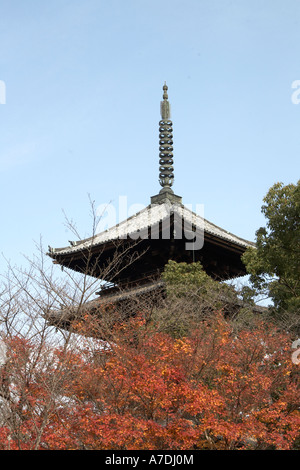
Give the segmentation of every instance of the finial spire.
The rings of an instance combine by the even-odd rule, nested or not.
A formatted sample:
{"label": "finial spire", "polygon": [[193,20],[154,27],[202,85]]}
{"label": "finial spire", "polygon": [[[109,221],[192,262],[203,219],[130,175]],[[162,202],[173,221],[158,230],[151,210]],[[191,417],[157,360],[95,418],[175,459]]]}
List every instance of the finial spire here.
{"label": "finial spire", "polygon": [[167,92],[168,88],[165,81],[163,88],[164,91],[163,96],[163,100],[165,100],[161,102],[161,114],[162,120],[169,120],[171,116],[170,109],[170,104],[168,101],[168,96]]}
{"label": "finial spire", "polygon": [[163,101],[160,102],[160,107],[161,119],[159,123],[159,182],[162,187],[158,195],[151,197],[151,203],[162,203],[167,199],[173,202],[181,203],[181,197],[175,195],[171,187],[173,184],[174,179],[173,156],[173,136],[170,106],[168,99],[168,87],[165,82],[163,86]]}
{"label": "finial spire", "polygon": [[165,81],[163,88],[163,100],[160,104],[161,114],[161,120],[159,123],[159,129],[160,133],[159,136],[160,152],[159,157],[160,169],[159,179],[160,185],[164,188],[160,191],[166,192],[173,193],[171,187],[173,183],[174,178],[173,169],[173,145],[172,122],[170,119],[170,105],[168,100],[168,96],[167,92],[168,88]]}
{"label": "finial spire", "polygon": [[163,90],[164,90],[163,99],[167,99],[166,100],[168,99],[168,95],[167,92],[168,88],[166,84],[166,80],[164,83]]}

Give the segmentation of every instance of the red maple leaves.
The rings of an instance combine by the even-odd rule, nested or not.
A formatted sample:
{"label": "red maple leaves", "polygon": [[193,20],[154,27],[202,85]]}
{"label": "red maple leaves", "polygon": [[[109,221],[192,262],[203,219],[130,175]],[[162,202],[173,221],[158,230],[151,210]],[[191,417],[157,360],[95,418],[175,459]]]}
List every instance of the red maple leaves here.
{"label": "red maple leaves", "polygon": [[1,421],[0,440],[2,449],[186,449],[291,449],[299,433],[299,368],[291,362],[290,338],[269,325],[258,321],[254,328],[235,332],[220,313],[205,321],[189,336],[177,339],[158,331],[139,316],[114,330],[114,339],[109,345],[94,342],[92,348],[88,337],[76,350],[65,347],[54,350],[45,345],[41,346],[15,338],[9,344],[9,359],[2,372],[3,401],[7,410]]}

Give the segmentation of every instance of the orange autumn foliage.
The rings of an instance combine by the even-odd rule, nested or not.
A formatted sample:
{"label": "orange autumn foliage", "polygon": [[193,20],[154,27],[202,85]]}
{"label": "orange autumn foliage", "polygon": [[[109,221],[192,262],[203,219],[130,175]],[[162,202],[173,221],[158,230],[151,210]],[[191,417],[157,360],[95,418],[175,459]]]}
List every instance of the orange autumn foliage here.
{"label": "orange autumn foliage", "polygon": [[[253,328],[235,333],[220,313],[202,323],[191,335],[178,339],[157,331],[151,323],[147,323],[141,315],[115,327],[113,340],[109,345],[99,342],[91,349],[88,339],[75,352],[57,348],[51,352],[53,359],[46,361],[42,351],[35,355],[36,365],[30,369],[29,365],[36,346],[16,338],[9,343],[10,358],[2,376],[11,376],[9,388],[14,398],[8,402],[17,425],[8,422],[0,427],[0,449],[138,449],[185,449],[292,449],[299,434],[300,417],[299,410],[299,367],[291,362],[290,338],[268,324],[260,322]],[[87,317],[83,327],[88,331],[90,325]],[[95,329],[95,318],[90,318],[92,324]]]}

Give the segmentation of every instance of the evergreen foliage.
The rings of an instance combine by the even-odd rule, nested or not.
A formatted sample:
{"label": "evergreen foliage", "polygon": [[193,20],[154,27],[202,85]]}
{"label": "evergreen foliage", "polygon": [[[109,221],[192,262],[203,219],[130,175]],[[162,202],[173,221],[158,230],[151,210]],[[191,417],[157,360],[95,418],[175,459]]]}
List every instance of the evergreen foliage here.
{"label": "evergreen foliage", "polygon": [[298,313],[300,306],[300,184],[300,179],[296,185],[290,184],[285,186],[281,183],[277,183],[272,186],[265,197],[262,211],[266,218],[266,227],[261,227],[256,233],[256,248],[251,248],[246,251],[243,257],[244,262],[250,275],[250,280],[257,293],[264,291],[273,300],[276,312],[283,312]]}

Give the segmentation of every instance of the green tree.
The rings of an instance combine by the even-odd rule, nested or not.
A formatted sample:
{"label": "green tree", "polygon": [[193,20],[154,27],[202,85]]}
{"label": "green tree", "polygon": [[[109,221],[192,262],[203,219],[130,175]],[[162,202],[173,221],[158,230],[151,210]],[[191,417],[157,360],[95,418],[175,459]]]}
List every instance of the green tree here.
{"label": "green tree", "polygon": [[289,184],[285,186],[281,183],[277,183],[272,186],[263,200],[262,211],[267,220],[266,227],[261,227],[256,233],[256,248],[249,248],[242,257],[250,276],[250,282],[258,292],[264,292],[273,300],[275,309],[279,312],[286,311],[296,313],[300,308],[300,265],[299,261],[300,255],[300,179],[297,184]]}
{"label": "green tree", "polygon": [[221,283],[211,278],[204,270],[200,262],[190,263],[182,262],[178,263],[170,259],[165,267],[162,278],[165,283],[166,293],[166,298],[159,308],[155,312],[151,318],[159,325],[161,330],[175,337],[181,337],[186,335],[199,325],[199,322],[211,315],[215,316],[217,310],[228,314],[237,304],[237,294],[232,286]]}

